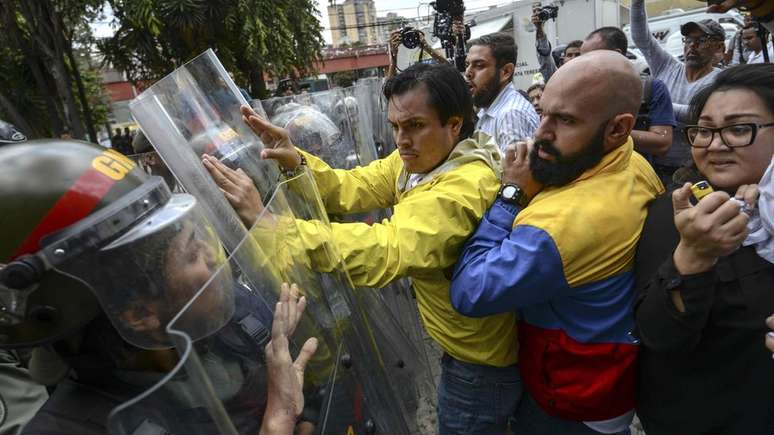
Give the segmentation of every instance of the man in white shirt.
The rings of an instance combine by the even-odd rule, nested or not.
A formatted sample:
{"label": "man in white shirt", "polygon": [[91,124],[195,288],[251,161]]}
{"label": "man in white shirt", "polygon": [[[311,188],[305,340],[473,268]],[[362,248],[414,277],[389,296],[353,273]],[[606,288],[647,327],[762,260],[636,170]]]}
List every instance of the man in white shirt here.
{"label": "man in white shirt", "polygon": [[479,109],[476,129],[493,137],[502,152],[509,144],[532,137],[539,124],[539,117],[529,101],[517,92],[511,83],[516,63],[517,47],[512,36],[505,33],[493,33],[470,41],[466,62],[465,77],[472,93],[474,105]]}
{"label": "man in white shirt", "polygon": [[[752,23],[743,29],[742,34],[742,41],[744,45],[750,52],[747,61],[748,64],[764,63],[765,59],[763,49],[763,44],[758,30],[757,23]],[[767,49],[769,56],[769,62],[774,62],[774,47],[771,42],[767,44]]]}

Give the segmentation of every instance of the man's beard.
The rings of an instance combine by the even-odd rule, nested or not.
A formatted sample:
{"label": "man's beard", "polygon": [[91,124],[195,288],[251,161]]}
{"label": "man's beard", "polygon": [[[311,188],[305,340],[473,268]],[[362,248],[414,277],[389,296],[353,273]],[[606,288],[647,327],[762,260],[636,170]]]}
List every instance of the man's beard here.
{"label": "man's beard", "polygon": [[[601,161],[605,154],[603,143],[606,122],[598,130],[594,137],[578,152],[571,155],[562,155],[552,142],[547,140],[536,140],[530,155],[530,166],[534,179],[545,186],[564,186],[576,180],[581,174],[597,165]],[[543,159],[538,156],[540,149],[556,158],[552,161]]]}
{"label": "man's beard", "polygon": [[473,103],[478,108],[488,108],[500,93],[499,70],[498,68],[492,77],[473,97]]}

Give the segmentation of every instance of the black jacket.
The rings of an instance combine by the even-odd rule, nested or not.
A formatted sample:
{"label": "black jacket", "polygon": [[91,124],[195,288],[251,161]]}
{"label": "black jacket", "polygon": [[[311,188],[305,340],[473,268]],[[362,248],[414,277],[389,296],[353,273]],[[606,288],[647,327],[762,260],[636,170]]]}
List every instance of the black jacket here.
{"label": "black jacket", "polygon": [[[696,275],[679,276],[671,257],[679,241],[679,234],[674,225],[671,192],[654,200],[644,227],[635,262],[636,286],[639,297],[635,310],[637,336],[641,341],[638,388],[638,414],[648,435],[677,434],[774,435],[774,360],[764,344],[766,329],[765,318],[774,312],[774,265],[758,256],[753,247],[743,247],[727,257],[722,257],[711,270]],[[685,313],[678,312],[671,301],[670,289],[680,290],[686,309]]]}

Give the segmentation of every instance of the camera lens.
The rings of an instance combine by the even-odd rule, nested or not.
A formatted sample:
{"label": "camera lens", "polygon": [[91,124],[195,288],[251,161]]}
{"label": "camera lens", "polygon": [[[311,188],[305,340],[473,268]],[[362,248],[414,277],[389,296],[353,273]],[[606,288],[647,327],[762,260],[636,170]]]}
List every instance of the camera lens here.
{"label": "camera lens", "polygon": [[418,32],[416,30],[408,28],[401,30],[401,41],[404,46],[409,49],[414,49],[420,45],[420,40]]}

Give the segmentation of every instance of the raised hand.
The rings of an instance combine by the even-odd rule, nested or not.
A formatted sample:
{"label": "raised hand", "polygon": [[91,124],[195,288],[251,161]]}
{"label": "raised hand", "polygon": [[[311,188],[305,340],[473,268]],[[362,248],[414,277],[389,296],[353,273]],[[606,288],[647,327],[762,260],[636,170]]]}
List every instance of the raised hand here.
{"label": "raised hand", "polygon": [[691,195],[690,183],[686,183],[683,187],[674,191],[672,197],[673,201],[675,226],[680,234],[681,238],[673,256],[676,268],[682,274],[696,274],[710,269],[716,262],[719,257],[729,255],[737,249],[748,235],[747,224],[749,217],[745,214],[740,212],[741,206],[739,202],[732,200],[727,193],[720,191],[714,192],[706,196],[695,206],[690,203],[689,199]]}
{"label": "raised hand", "polygon": [[256,113],[253,109],[248,106],[241,106],[241,112],[244,120],[261,139],[266,147],[261,154],[262,159],[274,159],[286,170],[291,171],[301,164],[301,157],[291,141],[288,132],[284,129],[273,124]]}
{"label": "raised hand", "polygon": [[281,290],[280,300],[276,305],[272,328],[272,339],[267,345],[265,351],[268,370],[268,392],[267,405],[261,430],[261,434],[292,434],[296,420],[303,410],[304,400],[302,387],[305,367],[317,349],[317,338],[309,338],[304,344],[298,356],[294,362],[289,351],[289,338],[296,326],[306,306],[306,301],[304,297],[296,300],[298,293],[298,289],[295,284],[291,287],[284,283]]}
{"label": "raised hand", "polygon": [[241,168],[236,170],[231,169],[214,157],[205,154],[202,157],[203,164],[209,172],[213,179],[237,214],[247,228],[251,228],[260,213],[265,209],[260,194],[255,186],[253,182]]}

